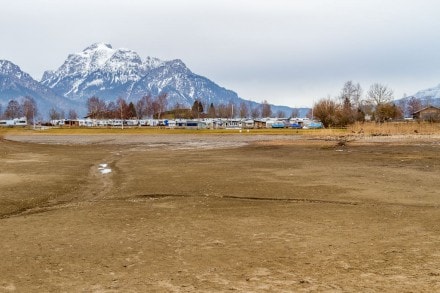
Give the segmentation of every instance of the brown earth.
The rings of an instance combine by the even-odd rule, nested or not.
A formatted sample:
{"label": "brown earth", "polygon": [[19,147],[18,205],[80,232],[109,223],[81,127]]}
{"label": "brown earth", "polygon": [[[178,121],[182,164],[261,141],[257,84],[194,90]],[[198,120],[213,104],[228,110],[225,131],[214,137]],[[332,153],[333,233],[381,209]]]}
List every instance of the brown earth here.
{"label": "brown earth", "polygon": [[[255,292],[385,292],[439,292],[440,287],[440,140],[436,137],[361,139],[351,141],[294,136],[236,135],[56,135],[7,135],[0,143],[0,292],[220,292],[224,291]],[[99,168],[100,163],[107,163],[113,172],[101,175]]]}

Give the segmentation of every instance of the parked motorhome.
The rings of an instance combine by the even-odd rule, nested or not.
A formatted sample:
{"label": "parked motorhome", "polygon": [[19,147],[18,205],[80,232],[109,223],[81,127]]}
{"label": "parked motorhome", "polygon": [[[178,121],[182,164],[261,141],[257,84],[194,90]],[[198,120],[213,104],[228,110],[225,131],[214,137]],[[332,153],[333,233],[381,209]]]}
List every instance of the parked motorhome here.
{"label": "parked motorhome", "polygon": [[321,122],[311,121],[311,122],[305,125],[304,128],[309,129],[319,129],[324,128],[322,123]]}
{"label": "parked motorhome", "polygon": [[302,124],[298,123],[291,123],[289,127],[295,129],[301,129],[303,128]]}
{"label": "parked motorhome", "polygon": [[207,127],[207,126],[206,122],[198,120],[178,120],[180,121],[176,121],[176,128],[193,129],[206,129]]}
{"label": "parked motorhome", "polygon": [[254,128],[260,129],[262,128],[266,128],[266,120],[264,119],[255,119],[254,122]]}
{"label": "parked motorhome", "polygon": [[[273,128],[292,128],[296,129],[307,128],[323,128],[322,123],[305,118],[290,118],[292,119],[276,118],[246,119],[214,118],[194,119],[190,120],[186,119],[178,119],[174,120],[160,119],[99,119],[83,118],[85,119],[73,119],[51,120],[50,122],[53,126],[76,127],[112,127],[117,128],[146,126],[151,127],[197,129],[250,129]],[[26,125],[26,122],[19,119],[13,120],[1,120],[0,126]]]}
{"label": "parked motorhome", "polygon": [[17,118],[5,120],[0,120],[0,126],[5,126],[9,127],[18,126],[27,126],[27,121],[25,117],[21,117],[23,118]]}
{"label": "parked motorhome", "polygon": [[224,123],[226,129],[241,129],[242,127],[242,123],[240,119],[228,119],[230,120],[225,120]]}
{"label": "parked motorhome", "polygon": [[242,123],[242,127],[246,129],[250,129],[254,128],[255,125],[254,120],[250,119],[246,119],[248,120],[244,120]]}
{"label": "parked motorhome", "polygon": [[272,128],[286,128],[286,124],[282,121],[274,121],[271,125]]}

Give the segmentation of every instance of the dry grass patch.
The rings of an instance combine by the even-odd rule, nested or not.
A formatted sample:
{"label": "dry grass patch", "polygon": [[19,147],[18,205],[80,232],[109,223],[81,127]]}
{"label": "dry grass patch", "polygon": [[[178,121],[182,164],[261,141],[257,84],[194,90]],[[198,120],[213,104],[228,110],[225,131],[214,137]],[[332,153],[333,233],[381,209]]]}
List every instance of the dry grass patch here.
{"label": "dry grass patch", "polygon": [[348,132],[353,133],[375,136],[407,135],[410,134],[440,134],[440,123],[433,123],[409,121],[410,122],[375,123],[373,122],[367,123],[356,123],[348,127]]}

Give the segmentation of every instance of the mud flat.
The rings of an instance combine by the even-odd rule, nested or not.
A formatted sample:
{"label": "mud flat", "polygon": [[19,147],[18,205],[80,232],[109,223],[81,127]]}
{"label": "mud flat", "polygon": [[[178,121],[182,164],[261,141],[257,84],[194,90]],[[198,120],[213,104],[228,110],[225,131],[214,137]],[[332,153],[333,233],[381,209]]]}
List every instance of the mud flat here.
{"label": "mud flat", "polygon": [[308,137],[279,135],[17,135],[6,134],[0,142],[0,271],[0,292],[216,292],[220,291],[285,292],[293,291],[370,292],[434,292],[440,290],[440,139],[434,136],[396,137]]}

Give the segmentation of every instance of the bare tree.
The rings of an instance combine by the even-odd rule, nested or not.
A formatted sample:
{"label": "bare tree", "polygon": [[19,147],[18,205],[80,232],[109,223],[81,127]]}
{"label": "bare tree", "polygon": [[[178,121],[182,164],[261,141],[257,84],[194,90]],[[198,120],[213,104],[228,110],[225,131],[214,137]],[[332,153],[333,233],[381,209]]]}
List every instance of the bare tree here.
{"label": "bare tree", "polygon": [[369,103],[376,107],[379,105],[384,104],[391,102],[392,102],[393,98],[393,90],[389,88],[385,85],[378,83],[373,83],[367,93],[367,98]]}
{"label": "bare tree", "polygon": [[254,119],[261,117],[261,113],[259,107],[253,107],[251,110],[251,117]]}
{"label": "bare tree", "polygon": [[50,120],[60,120],[62,116],[61,117],[61,113],[58,110],[53,107],[49,110],[49,116]]}
{"label": "bare tree", "polygon": [[140,119],[146,115],[146,102],[144,98],[140,98],[136,103],[136,111],[138,119]]}
{"label": "bare tree", "polygon": [[217,106],[217,116],[220,118],[226,118],[230,116],[230,113],[227,105],[223,103],[222,103],[218,105]]}
{"label": "bare tree", "polygon": [[70,120],[74,120],[78,118],[77,112],[73,109],[70,109],[68,113],[68,119]]}
{"label": "bare tree", "polygon": [[105,117],[107,118],[111,118],[116,119],[121,117],[121,112],[115,102],[111,101],[111,103],[110,101],[106,107],[106,112]]}
{"label": "bare tree", "polygon": [[239,110],[239,115],[242,119],[243,118],[249,117],[249,109],[248,105],[245,101],[241,101],[240,103]]}
{"label": "bare tree", "polygon": [[32,97],[26,96],[23,100],[22,104],[21,108],[22,107],[23,114],[26,118],[28,122],[34,122],[35,117],[38,113],[37,106],[35,101]]}
{"label": "bare tree", "polygon": [[263,102],[261,104],[261,116],[264,117],[270,117],[272,114],[271,105],[266,101],[268,100],[263,100]]}
{"label": "bare tree", "polygon": [[413,96],[409,98],[406,105],[408,114],[411,115],[416,112],[422,109],[422,103],[421,99]]}
{"label": "bare tree", "polygon": [[295,108],[293,108],[291,113],[291,117],[294,118],[298,118],[300,115],[299,109]]}
{"label": "bare tree", "polygon": [[91,118],[103,118],[107,109],[105,101],[104,101],[99,98],[95,96],[93,96],[87,100],[87,104],[88,114]]}
{"label": "bare tree", "polygon": [[317,118],[323,123],[324,127],[328,127],[336,124],[337,122],[337,114],[338,106],[336,102],[330,98],[325,98],[327,99],[322,99],[317,102],[313,107],[313,116]]}
{"label": "bare tree", "polygon": [[185,114],[183,109],[184,109],[183,105],[178,102],[176,102],[173,107],[174,117],[178,119],[184,118]]}
{"label": "bare tree", "polygon": [[165,112],[167,107],[167,94],[165,93],[163,94],[161,94],[154,98],[152,102],[152,107],[154,115],[157,115],[157,119],[161,119],[160,118],[163,112]]}
{"label": "bare tree", "polygon": [[127,119],[129,118],[129,114],[128,105],[124,98],[120,97],[116,100],[117,112],[118,110],[119,114],[118,118],[123,119]]}
{"label": "bare tree", "polygon": [[359,83],[356,84],[351,81],[347,81],[344,85],[341,91],[341,93],[339,97],[341,101],[341,103],[346,103],[348,99],[350,105],[356,109],[360,108],[362,93],[363,91]]}
{"label": "bare tree", "polygon": [[143,97],[145,100],[146,111],[146,115],[149,117],[153,117],[153,116],[155,112],[153,108],[154,99],[153,98],[151,95],[147,95]]}
{"label": "bare tree", "polygon": [[397,105],[399,108],[400,114],[401,112],[404,117],[408,116],[407,109],[407,103],[408,101],[406,93],[404,93],[402,97],[398,102]]}
{"label": "bare tree", "polygon": [[20,105],[18,101],[14,100],[10,100],[5,110],[4,115],[5,118],[8,119],[20,118],[23,115],[21,106]]}
{"label": "bare tree", "polygon": [[276,117],[279,118],[285,118],[286,115],[285,115],[284,111],[280,110],[278,110],[276,114]]}

